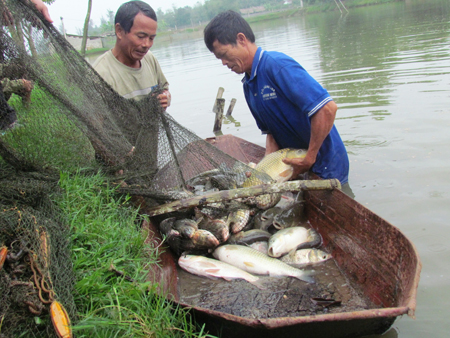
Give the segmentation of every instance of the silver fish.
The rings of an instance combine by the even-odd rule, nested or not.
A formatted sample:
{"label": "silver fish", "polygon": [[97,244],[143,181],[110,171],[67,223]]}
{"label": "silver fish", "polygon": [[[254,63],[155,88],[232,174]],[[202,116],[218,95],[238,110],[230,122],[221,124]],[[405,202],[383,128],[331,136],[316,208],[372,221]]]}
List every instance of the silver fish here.
{"label": "silver fish", "polygon": [[268,249],[268,242],[266,241],[257,241],[259,242],[255,242],[247,246],[254,249],[266,255],[267,255]]}
{"label": "silver fish", "polygon": [[304,227],[293,227],[280,230],[273,235],[269,240],[268,255],[272,257],[279,257],[289,252],[294,249],[308,248],[316,246],[321,243],[321,237],[318,232],[313,229],[308,229]]}
{"label": "silver fish", "polygon": [[262,287],[257,283],[259,279],[258,277],[251,274],[230,264],[202,256],[190,255],[181,255],[178,261],[179,266],[183,269],[193,274],[210,278],[222,278],[228,281],[236,279],[243,279],[250,283],[251,283],[260,288]]}
{"label": "silver fish", "polygon": [[213,256],[223,262],[228,263],[253,274],[275,276],[291,276],[303,281],[311,283],[315,281],[311,278],[312,273],[309,271],[304,271],[293,267],[277,259],[268,256],[254,249],[245,246],[237,245],[224,245],[216,248],[213,252]]}
{"label": "silver fish", "polygon": [[292,266],[301,267],[312,264],[317,263],[323,262],[331,258],[332,258],[331,254],[319,249],[313,248],[309,248],[307,249],[301,249],[296,251],[292,251],[288,254],[280,258],[280,260]]}

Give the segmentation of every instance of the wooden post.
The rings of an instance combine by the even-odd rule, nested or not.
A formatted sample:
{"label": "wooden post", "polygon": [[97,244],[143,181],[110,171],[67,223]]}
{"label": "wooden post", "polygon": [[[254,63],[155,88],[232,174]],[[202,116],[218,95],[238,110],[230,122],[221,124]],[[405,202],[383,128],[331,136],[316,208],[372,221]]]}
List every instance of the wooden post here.
{"label": "wooden post", "polygon": [[234,98],[233,98],[230,103],[229,107],[226,114],[227,117],[232,115],[232,112],[236,103],[237,100]]}
{"label": "wooden post", "polygon": [[217,98],[216,101],[217,109],[214,127],[213,130],[214,133],[222,131],[221,130],[223,118],[223,115],[225,103],[225,99],[221,98]]}
{"label": "wooden post", "polygon": [[218,103],[217,99],[221,99],[223,95],[224,91],[224,88],[223,87],[219,87],[215,102],[214,101],[214,105],[212,111],[215,113],[217,113],[217,101]]}

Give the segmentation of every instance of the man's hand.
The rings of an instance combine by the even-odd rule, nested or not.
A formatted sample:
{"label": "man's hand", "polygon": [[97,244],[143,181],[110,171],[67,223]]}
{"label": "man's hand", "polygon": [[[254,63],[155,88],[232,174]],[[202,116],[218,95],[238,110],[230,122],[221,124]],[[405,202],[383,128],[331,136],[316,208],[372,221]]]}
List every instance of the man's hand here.
{"label": "man's hand", "polygon": [[286,158],[282,161],[286,164],[292,165],[294,170],[293,172],[292,179],[296,179],[299,175],[304,173],[308,171],[314,164],[316,160],[316,158],[311,158],[307,156],[304,158],[291,158],[293,159]]}
{"label": "man's hand", "polygon": [[169,91],[167,90],[165,90],[162,94],[158,95],[157,99],[158,98],[159,99],[161,106],[165,109],[170,106],[171,100],[171,95]]}
{"label": "man's hand", "polygon": [[52,23],[53,21],[50,16],[47,6],[41,1],[43,0],[31,0],[35,5],[39,12],[41,12],[41,13],[48,22]]}

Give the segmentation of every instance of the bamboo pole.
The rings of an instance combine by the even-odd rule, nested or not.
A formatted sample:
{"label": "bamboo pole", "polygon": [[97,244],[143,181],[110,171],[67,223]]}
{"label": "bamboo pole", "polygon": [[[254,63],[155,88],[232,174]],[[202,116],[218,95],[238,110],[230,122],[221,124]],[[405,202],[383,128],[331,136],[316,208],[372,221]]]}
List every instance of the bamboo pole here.
{"label": "bamboo pole", "polygon": [[229,107],[226,114],[227,117],[231,116],[234,109],[234,107],[236,103],[237,100],[234,98],[233,98],[230,103]]}
{"label": "bamboo pole", "polygon": [[341,185],[338,179],[331,179],[329,180],[300,180],[271,184],[266,184],[244,188],[229,190],[224,190],[190,198],[176,201],[148,209],[146,213],[150,217],[164,214],[182,209],[214,203],[222,201],[255,196],[272,193],[295,192],[305,190],[341,189]]}
{"label": "bamboo pole", "polygon": [[217,101],[217,109],[214,126],[213,131],[215,133],[220,132],[222,127],[223,115],[225,103],[225,99],[221,98],[219,98],[215,101]]}
{"label": "bamboo pole", "polygon": [[223,95],[224,91],[224,88],[223,87],[219,87],[214,104],[212,111],[212,112],[217,113],[217,106],[218,102],[217,99],[221,99]]}

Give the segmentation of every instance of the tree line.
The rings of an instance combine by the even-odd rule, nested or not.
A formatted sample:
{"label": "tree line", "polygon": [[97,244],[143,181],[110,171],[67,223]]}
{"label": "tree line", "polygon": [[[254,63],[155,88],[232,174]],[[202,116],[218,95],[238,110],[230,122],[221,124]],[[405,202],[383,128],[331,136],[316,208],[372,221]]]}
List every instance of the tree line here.
{"label": "tree line", "polygon": [[[164,11],[160,8],[156,9],[156,13],[158,18],[158,31],[166,31],[185,27],[196,26],[209,21],[220,12],[228,10],[234,10],[238,12],[242,9],[246,9],[254,7],[264,7],[265,11],[271,11],[287,9],[293,6],[298,7],[319,4],[330,3],[334,5],[336,0],[294,0],[290,1],[282,0],[205,0],[203,4],[199,2],[193,6],[177,7],[173,6],[171,9]],[[101,17],[99,25],[95,25],[92,19],[88,24],[88,36],[97,36],[114,32],[114,18],[115,12],[108,9],[106,15]],[[77,27],[77,33],[83,36],[83,30]]]}

